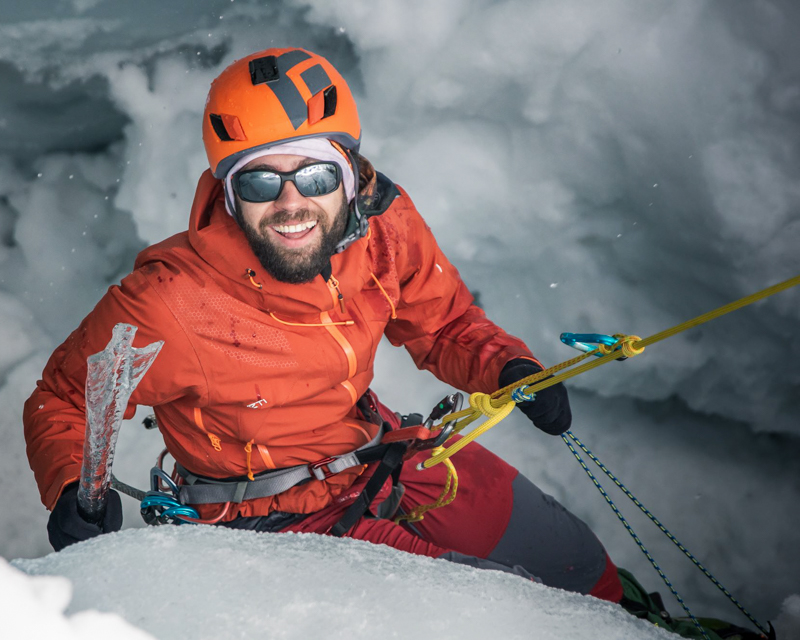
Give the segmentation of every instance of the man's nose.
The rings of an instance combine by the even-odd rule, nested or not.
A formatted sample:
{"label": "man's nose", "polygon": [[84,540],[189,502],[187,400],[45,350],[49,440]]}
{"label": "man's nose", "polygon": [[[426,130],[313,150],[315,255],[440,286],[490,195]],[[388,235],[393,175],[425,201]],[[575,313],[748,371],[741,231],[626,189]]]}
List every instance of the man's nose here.
{"label": "man's nose", "polygon": [[284,210],[288,210],[304,208],[307,206],[306,199],[298,190],[295,184],[290,181],[285,181],[276,202],[276,206]]}

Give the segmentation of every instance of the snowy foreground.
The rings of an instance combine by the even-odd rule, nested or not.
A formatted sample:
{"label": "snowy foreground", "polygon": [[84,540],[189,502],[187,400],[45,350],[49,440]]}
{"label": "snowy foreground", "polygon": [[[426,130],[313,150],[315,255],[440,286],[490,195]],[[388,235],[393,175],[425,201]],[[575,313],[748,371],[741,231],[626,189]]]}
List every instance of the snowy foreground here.
{"label": "snowy foreground", "polygon": [[70,605],[70,585],[64,578],[27,577],[5,564],[0,564],[0,610],[9,638],[55,638],[62,639],[106,637],[122,640],[149,638],[180,639],[278,637],[287,639],[316,637],[366,639],[398,637],[480,639],[493,638],[561,639],[566,638],[623,639],[676,638],[664,631],[629,616],[619,608],[596,599],[553,589],[499,572],[479,570],[412,555],[360,541],[340,540],[309,534],[260,534],[188,526],[126,531],[96,539],[38,559],[13,561],[16,567],[33,576],[67,576],[74,586]]}
{"label": "snowy foreground", "polygon": [[[178,639],[278,637],[288,640],[315,637],[365,639],[398,637],[479,639],[494,638],[623,640],[678,637],[630,616],[616,606],[593,598],[542,586],[508,574],[475,569],[405,553],[380,545],[307,534],[261,534],[212,528],[183,526],[129,530],[88,541],[39,559],[14,561],[15,569],[0,558],[0,610],[5,638],[89,639],[104,637],[117,640]],[[781,640],[800,638],[800,596],[788,597],[776,624]]]}
{"label": "snowy foreground", "polygon": [[[9,559],[47,555],[46,518],[26,457],[20,414],[48,358],[109,287],[130,271],[138,250],[185,229],[197,179],[207,166],[199,132],[208,83],[233,59],[268,46],[303,46],[328,56],[349,80],[360,106],[364,155],[409,192],[440,243],[494,321],[523,340],[549,365],[576,354],[557,339],[562,330],[649,335],[798,273],[800,236],[800,2],[793,0],[746,2],[458,0],[353,0],[349,2],[226,0],[0,0],[0,494],[0,556]],[[569,380],[575,432],[758,619],[775,621],[781,640],[800,638],[800,622],[788,633],[778,624],[792,612],[800,620],[800,544],[800,291],[800,287],[652,347],[642,356]],[[562,442],[537,432],[518,411],[480,440],[593,527],[615,562],[632,571],[648,590],[660,590],[673,614],[680,609]],[[204,595],[189,593],[185,552],[196,565],[200,541],[181,544],[179,554],[154,561],[139,553],[157,533],[130,532],[94,543],[91,561],[114,548],[114,585],[60,566],[89,558],[82,548],[40,560],[39,569],[75,580],[75,611],[88,608],[85,584],[101,585],[106,600],[144,612],[145,597],[198,602]],[[0,605],[48,638],[125,637],[93,614],[61,618],[68,590],[53,579],[32,581],[0,564]],[[618,492],[613,497],[694,612],[745,622],[732,605]],[[407,354],[383,343],[376,359],[373,387],[393,410],[426,412],[452,389],[417,371]],[[142,488],[163,442],[139,425],[150,409],[143,407],[123,429],[113,469],[120,478]],[[283,626],[279,614],[250,617],[253,611],[272,611],[272,600],[229,622],[221,639],[260,623],[257,636],[292,636],[303,610]],[[395,580],[414,589],[413,623],[425,625],[419,602],[430,597],[433,621],[451,585],[420,587],[423,562],[415,559],[413,578]],[[320,586],[282,576],[279,590],[270,579],[264,599],[292,593],[319,608]],[[279,551],[248,555],[248,571],[255,558],[311,554],[303,544],[281,547],[285,538],[269,538]],[[197,605],[172,626],[212,634]],[[261,588],[234,562],[239,599]],[[559,615],[571,638],[603,616],[598,610],[591,623]],[[131,583],[137,565],[156,573],[157,586]],[[126,528],[141,526],[136,502],[124,499]],[[520,621],[527,638],[556,620]],[[347,568],[343,579],[372,584],[364,569]],[[317,635],[339,632],[320,615]],[[208,580],[218,582],[217,565],[201,567]],[[531,603],[545,597],[540,589],[526,586]],[[468,613],[478,610],[469,600],[454,599]],[[458,609],[440,615],[458,626]],[[495,623],[497,639],[513,632]],[[518,603],[507,586],[502,601]]]}

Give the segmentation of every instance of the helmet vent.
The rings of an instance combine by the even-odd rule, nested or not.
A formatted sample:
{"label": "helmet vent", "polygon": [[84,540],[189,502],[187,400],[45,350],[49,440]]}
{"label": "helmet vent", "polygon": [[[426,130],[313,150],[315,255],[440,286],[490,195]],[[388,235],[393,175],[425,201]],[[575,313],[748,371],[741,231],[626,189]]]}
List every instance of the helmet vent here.
{"label": "helmet vent", "polygon": [[237,116],[225,114],[216,114],[210,113],[209,118],[210,124],[221,141],[243,141],[248,139]]}
{"label": "helmet vent", "polygon": [[257,85],[273,82],[279,80],[280,76],[275,56],[266,56],[249,61],[249,68],[252,84]]}
{"label": "helmet vent", "polygon": [[323,119],[334,115],[336,108],[337,97],[336,86],[332,85],[317,93],[310,98],[307,103],[308,113],[308,121],[309,125],[313,125]]}
{"label": "helmet vent", "polygon": [[210,123],[215,132],[221,141],[232,141],[233,139],[228,133],[226,129],[221,116],[217,114],[209,114]]}

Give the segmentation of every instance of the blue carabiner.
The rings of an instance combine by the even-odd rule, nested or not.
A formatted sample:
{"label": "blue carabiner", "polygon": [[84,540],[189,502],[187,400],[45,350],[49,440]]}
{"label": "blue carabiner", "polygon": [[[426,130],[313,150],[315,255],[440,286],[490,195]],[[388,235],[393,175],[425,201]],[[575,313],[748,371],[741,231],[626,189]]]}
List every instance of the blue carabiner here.
{"label": "blue carabiner", "polygon": [[[159,466],[150,469],[151,490],[147,492],[140,505],[142,516],[147,524],[182,524],[188,522],[183,517],[191,519],[199,519],[199,514],[194,508],[180,503],[180,489],[170,477]],[[161,490],[159,481],[164,482],[171,494]]]}
{"label": "blue carabiner", "polygon": [[[592,355],[601,358],[604,354],[597,350],[597,345],[602,344],[608,346],[613,346],[618,343],[618,339],[612,336],[604,334],[584,333],[565,333],[560,334],[560,340],[566,345],[586,353],[593,351],[598,351]],[[618,359],[621,360],[627,359],[626,356]]]}

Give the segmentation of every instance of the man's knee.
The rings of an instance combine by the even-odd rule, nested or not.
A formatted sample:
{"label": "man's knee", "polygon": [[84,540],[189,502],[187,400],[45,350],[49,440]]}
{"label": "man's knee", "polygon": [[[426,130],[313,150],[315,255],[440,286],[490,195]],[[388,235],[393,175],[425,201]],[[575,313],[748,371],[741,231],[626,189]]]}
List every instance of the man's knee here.
{"label": "man's knee", "polygon": [[530,573],[539,577],[547,585],[611,600],[618,600],[621,592],[615,568],[602,545],[586,524],[567,510],[551,496],[545,494],[520,473],[513,481],[513,510],[504,534],[487,558],[506,566],[520,566]]}
{"label": "man's knee", "polygon": [[606,553],[606,567],[604,572],[588,594],[600,599],[616,603],[619,603],[623,596],[623,587],[616,566]]}

